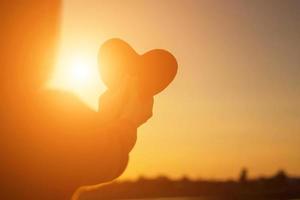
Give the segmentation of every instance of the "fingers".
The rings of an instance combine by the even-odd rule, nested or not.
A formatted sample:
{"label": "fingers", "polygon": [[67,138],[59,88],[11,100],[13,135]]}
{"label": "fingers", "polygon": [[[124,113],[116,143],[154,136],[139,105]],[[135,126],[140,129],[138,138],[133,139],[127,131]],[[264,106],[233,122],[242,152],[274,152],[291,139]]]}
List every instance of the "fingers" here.
{"label": "fingers", "polygon": [[99,100],[99,111],[102,120],[107,122],[110,121],[117,119],[121,114],[122,109],[124,105],[122,98],[119,92],[106,91],[104,94],[102,94]]}
{"label": "fingers", "polygon": [[106,91],[100,98],[99,106],[99,110],[101,114],[102,119],[107,122],[116,120],[120,119],[124,119],[130,121],[137,127],[138,127],[144,123],[150,118],[152,117],[152,113],[153,105],[154,101],[152,96],[146,96],[141,94],[136,86],[136,79],[132,78],[124,77],[124,84],[117,90],[112,91],[110,90]]}
{"label": "fingers", "polygon": [[108,89],[108,90],[103,93],[100,97],[99,102],[99,110],[102,114],[106,115],[108,119],[113,119],[118,117],[122,111],[127,101],[128,101],[129,95],[130,82],[128,77],[126,75],[122,80],[122,84],[120,87],[113,90]]}
{"label": "fingers", "polygon": [[131,121],[137,127],[138,127],[144,123],[150,118],[152,117],[153,99],[153,97],[152,97],[145,100],[144,98],[143,100],[140,98],[131,98],[124,109],[121,118],[124,119]]}

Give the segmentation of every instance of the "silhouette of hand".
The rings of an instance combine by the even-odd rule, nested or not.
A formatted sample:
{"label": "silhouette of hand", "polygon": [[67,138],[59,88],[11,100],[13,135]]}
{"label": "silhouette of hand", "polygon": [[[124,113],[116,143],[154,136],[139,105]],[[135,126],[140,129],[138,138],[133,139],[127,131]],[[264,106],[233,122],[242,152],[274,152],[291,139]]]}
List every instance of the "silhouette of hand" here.
{"label": "silhouette of hand", "polygon": [[175,57],[167,51],[160,49],[155,49],[140,55],[127,43],[119,39],[110,39],[101,46],[99,53],[99,69],[101,77],[103,81],[109,90],[114,90],[117,88],[122,87],[124,77],[127,76],[134,79],[135,87],[142,96],[154,96],[166,88],[172,81],[176,75],[178,66]]}
{"label": "silhouette of hand", "polygon": [[127,92],[127,82],[128,81],[124,80],[124,84],[120,87],[114,90],[108,90],[103,93],[100,97],[99,102],[99,110],[101,114],[101,117],[102,121],[106,122],[110,122],[119,118],[123,109],[125,103],[128,95]]}
{"label": "silhouette of hand", "polygon": [[153,96],[145,97],[141,96],[137,87],[137,83],[135,82],[139,81],[135,78],[131,78],[128,83],[129,87],[128,93],[127,95],[126,104],[124,108],[120,117],[121,119],[125,119],[133,123],[135,127],[138,127],[144,123],[150,118],[152,117],[152,112],[154,100],[153,101]]}
{"label": "silhouette of hand", "polygon": [[100,103],[100,110],[107,121],[118,119],[125,119],[133,123],[136,128],[148,120],[152,116],[153,96],[157,94],[167,87],[169,83],[173,80],[177,72],[177,62],[173,55],[164,50],[158,49],[152,50],[141,55],[137,54],[131,46],[125,42],[119,39],[110,39],[104,43],[100,49],[99,56],[99,69],[102,79],[109,89],[101,96]]}
{"label": "silhouette of hand", "polygon": [[144,123],[152,116],[153,100],[152,96],[146,98],[142,98],[138,91],[138,88],[136,88],[136,79],[131,77],[126,76],[122,81],[121,87],[115,90],[108,90],[100,97],[99,108],[102,117],[104,121],[111,121],[115,120],[120,119],[128,121],[134,125],[134,127],[137,127]]}

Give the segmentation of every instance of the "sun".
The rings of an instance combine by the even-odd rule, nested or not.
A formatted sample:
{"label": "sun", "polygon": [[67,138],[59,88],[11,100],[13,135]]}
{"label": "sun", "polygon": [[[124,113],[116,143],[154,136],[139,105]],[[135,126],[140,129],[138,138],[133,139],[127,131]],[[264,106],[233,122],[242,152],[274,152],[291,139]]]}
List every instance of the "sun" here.
{"label": "sun", "polygon": [[77,87],[85,84],[90,80],[92,76],[92,72],[90,64],[91,63],[87,60],[89,59],[85,59],[82,57],[76,57],[71,61],[70,68],[70,80],[71,84]]}
{"label": "sun", "polygon": [[97,64],[91,56],[89,56],[83,53],[77,53],[79,54],[75,54],[63,57],[63,59],[61,59],[59,64],[57,68],[58,69],[56,73],[57,77],[60,81],[60,86],[72,91],[76,93],[88,90],[98,77],[97,76],[98,74],[96,70],[97,70]]}
{"label": "sun", "polygon": [[99,109],[98,108],[98,101],[99,97],[106,89],[104,85],[99,76],[98,66],[97,61],[97,55],[87,51],[86,49],[82,49],[75,52],[70,50],[60,53],[53,76],[52,80],[48,83],[48,87],[55,89],[71,92],[76,95],[84,102],[90,107],[95,110]]}

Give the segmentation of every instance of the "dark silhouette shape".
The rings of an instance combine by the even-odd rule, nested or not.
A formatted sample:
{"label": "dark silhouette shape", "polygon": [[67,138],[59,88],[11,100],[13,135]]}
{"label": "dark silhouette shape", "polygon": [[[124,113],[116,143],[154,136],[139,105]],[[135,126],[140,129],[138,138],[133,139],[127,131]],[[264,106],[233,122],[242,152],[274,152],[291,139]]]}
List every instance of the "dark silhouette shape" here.
{"label": "dark silhouette shape", "polygon": [[[177,70],[177,62],[173,55],[164,50],[158,49],[152,50],[142,55],[138,55],[130,45],[123,40],[114,38],[107,41],[102,45],[99,54],[99,60],[100,74],[104,82],[108,88],[107,92],[101,97],[100,108],[108,117],[105,118],[114,119],[123,115],[121,117],[133,115],[128,110],[134,111],[135,109],[130,108],[129,101],[133,102],[133,106],[141,104],[152,105],[154,95],[162,91],[175,77]],[[120,96],[114,104],[112,104],[111,96]],[[144,123],[136,118],[135,123],[137,124]],[[108,107],[105,102],[110,102]],[[150,111],[143,113],[149,113]]]}
{"label": "dark silhouette shape", "polygon": [[239,182],[242,183],[246,183],[248,180],[248,170],[245,168],[243,168],[240,173]]}
{"label": "dark silhouette shape", "polygon": [[[104,112],[93,112],[75,96],[66,92],[44,90],[43,85],[51,76],[55,56],[59,22],[60,0],[51,0],[35,1],[31,0],[25,1],[6,0],[0,2],[1,32],[0,64],[1,68],[0,87],[1,87],[0,118],[1,142],[0,161],[0,199],[27,200],[64,200],[69,199],[76,188],[82,185],[95,184],[112,180],[122,173],[128,163],[128,155],[136,140],[136,129],[150,117],[152,113],[153,93],[147,96],[146,101],[139,101],[134,92],[136,87],[131,87],[130,83],[134,82],[129,78],[123,82],[126,87],[115,88],[112,93],[107,92],[102,99]],[[122,101],[122,111],[115,111],[120,114],[110,119],[108,113],[116,103]],[[126,102],[121,98],[128,95]],[[143,87],[139,86],[139,90],[143,91]],[[150,90],[145,86],[146,91]]]}
{"label": "dark silhouette shape", "polygon": [[280,170],[274,175],[273,180],[273,184],[275,184],[277,186],[282,186],[286,185],[288,177],[285,171],[284,170]]}
{"label": "dark silhouette shape", "polygon": [[172,81],[176,74],[177,70],[177,64],[176,60],[173,55],[166,51],[161,49],[157,49],[149,51],[142,55],[138,55],[131,46],[124,41],[120,39],[110,39],[103,44],[100,50],[99,57],[101,76],[104,82],[108,87],[110,89],[119,88],[122,83],[124,76],[132,77],[136,78],[136,85],[142,94],[150,96],[151,97],[161,91]]}
{"label": "dark silhouette shape", "polygon": [[289,177],[281,171],[276,174],[272,177],[268,177],[261,179],[249,179],[246,184],[238,180],[229,180],[225,181],[215,180],[204,180],[202,179],[196,180],[185,177],[175,180],[162,176],[155,178],[140,178],[135,181],[117,181],[101,187],[94,191],[82,194],[80,200],[117,199],[147,199],[167,197],[167,198],[174,197],[199,197],[199,199],[209,199],[213,200],[220,199],[244,199],[249,200],[258,199],[262,200],[271,199],[300,199],[300,177]]}

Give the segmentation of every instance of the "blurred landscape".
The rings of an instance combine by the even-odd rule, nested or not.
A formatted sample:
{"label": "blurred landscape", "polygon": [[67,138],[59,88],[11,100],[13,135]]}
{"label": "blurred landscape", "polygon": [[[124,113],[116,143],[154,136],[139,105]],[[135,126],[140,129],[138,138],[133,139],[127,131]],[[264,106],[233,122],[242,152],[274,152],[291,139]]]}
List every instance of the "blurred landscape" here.
{"label": "blurred landscape", "polygon": [[289,176],[285,171],[280,170],[272,176],[268,177],[261,177],[250,179],[248,179],[248,169],[242,169],[238,179],[234,180],[193,180],[183,176],[181,179],[173,180],[165,176],[161,176],[152,179],[143,177],[141,177],[135,181],[117,181],[107,185],[105,185],[94,191],[84,192],[81,196],[80,200],[118,199],[156,199],[160,198],[167,199],[176,199],[180,200],[187,199],[201,199],[206,200],[213,199],[293,199],[300,198],[300,177],[295,177]]}

